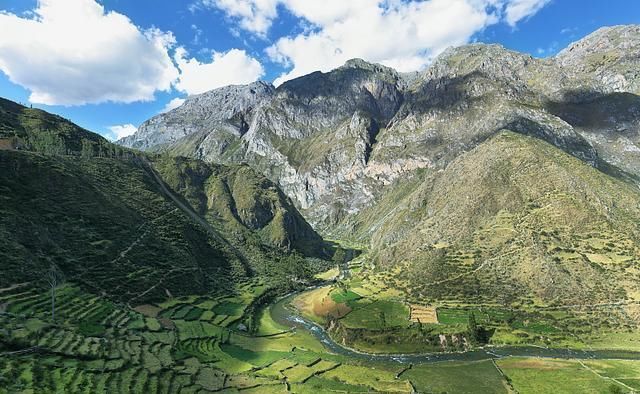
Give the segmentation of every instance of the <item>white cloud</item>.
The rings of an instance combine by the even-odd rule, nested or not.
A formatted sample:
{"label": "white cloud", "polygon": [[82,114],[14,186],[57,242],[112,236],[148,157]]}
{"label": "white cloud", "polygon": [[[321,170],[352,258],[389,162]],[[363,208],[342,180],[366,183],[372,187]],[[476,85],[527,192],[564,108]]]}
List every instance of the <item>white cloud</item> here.
{"label": "white cloud", "polygon": [[244,84],[253,82],[264,75],[264,69],[260,62],[247,54],[244,50],[232,49],[226,52],[213,52],[211,62],[207,63],[202,63],[198,60],[194,58],[187,58],[187,52],[182,48],[178,48],[175,55],[175,59],[180,70],[180,75],[175,85],[176,89],[185,92],[190,95],[202,93],[209,90],[232,84]]}
{"label": "white cloud", "polygon": [[303,33],[279,39],[266,50],[270,59],[292,69],[275,80],[275,84],[318,70],[327,71],[343,64],[346,60],[357,57],[391,66],[401,71],[411,71],[423,68],[436,56],[449,46],[461,45],[470,41],[472,36],[488,26],[501,22],[514,26],[517,22],[534,14],[551,0],[337,0],[308,1],[303,0],[200,0],[201,5],[220,9],[232,18],[238,18],[241,28],[264,37],[278,15],[278,6],[282,7],[311,25]]}
{"label": "white cloud", "polygon": [[322,2],[324,12],[316,13],[316,9],[320,9],[320,4],[313,5],[299,0],[290,0],[289,6],[296,7],[294,13],[310,20],[321,28],[309,33],[280,39],[266,51],[271,59],[285,65],[292,64],[292,69],[278,78],[275,84],[316,70],[327,71],[343,64],[346,60],[356,57],[390,66],[402,71],[413,71],[423,68],[438,54],[448,47],[467,43],[474,34],[497,21],[496,11],[488,10],[486,2],[474,0],[432,0],[424,2],[415,2],[359,0],[346,2],[339,0],[326,0]]}
{"label": "white cloud", "polygon": [[116,125],[108,127],[111,133],[110,137],[114,140],[118,140],[125,137],[132,135],[138,130],[134,125],[130,124],[124,124],[122,125]]}
{"label": "white cloud", "polygon": [[199,4],[205,7],[213,7],[223,10],[229,16],[238,19],[242,29],[255,33],[260,36],[265,36],[274,19],[277,15],[277,5],[280,0],[200,0]]}
{"label": "white cloud", "polygon": [[167,51],[175,42],[173,35],[156,29],[140,30],[126,16],[113,12],[105,13],[103,6],[93,0],[39,0],[37,8],[28,16],[23,17],[9,13],[0,13],[0,68],[12,81],[31,91],[30,102],[54,105],[75,105],[110,101],[127,103],[137,101],[153,100],[156,90],[169,90],[178,73]]}
{"label": "white cloud", "polygon": [[535,14],[552,0],[510,0],[506,6],[505,11],[505,19],[508,24],[513,27],[520,21],[529,17]]}
{"label": "white cloud", "polygon": [[167,103],[161,112],[161,113],[165,113],[170,111],[181,106],[185,101],[184,97],[183,99],[178,97],[171,100]]}

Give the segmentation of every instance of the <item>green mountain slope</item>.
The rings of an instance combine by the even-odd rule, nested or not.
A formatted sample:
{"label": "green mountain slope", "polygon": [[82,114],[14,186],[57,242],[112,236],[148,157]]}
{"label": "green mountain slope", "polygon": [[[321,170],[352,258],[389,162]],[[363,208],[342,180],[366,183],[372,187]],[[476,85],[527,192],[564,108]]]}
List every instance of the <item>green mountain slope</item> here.
{"label": "green mountain slope", "polygon": [[388,207],[385,221],[380,226],[363,212],[359,226],[371,232],[378,263],[385,267],[400,265],[405,268],[400,275],[407,292],[415,298],[442,299],[519,304],[534,302],[546,305],[588,304],[638,299],[640,272],[637,262],[640,255],[640,196],[636,187],[605,174],[543,141],[511,132],[503,132],[456,159],[445,170],[426,174],[414,180],[411,187]]}
{"label": "green mountain slope", "polygon": [[111,159],[76,160],[65,157],[49,157],[29,152],[0,151],[0,162],[5,170],[0,175],[3,203],[1,208],[2,236],[3,285],[27,281],[40,281],[44,276],[52,262],[62,269],[70,281],[83,283],[98,292],[105,292],[119,299],[127,300],[138,296],[140,292],[149,290],[148,297],[166,295],[165,288],[172,293],[197,292],[219,287],[223,276],[230,275],[232,270],[240,277],[248,275],[240,260],[227,248],[209,237],[205,231],[191,222],[185,215],[165,198],[146,172],[132,164]]}
{"label": "green mountain slope", "polygon": [[257,236],[258,240],[277,247],[297,250],[308,255],[322,255],[322,239],[303,218],[290,201],[272,182],[245,165],[227,166],[215,165],[181,157],[174,158],[165,156],[158,159],[155,163],[164,180],[175,190],[186,198],[199,214],[207,218],[213,223],[220,222],[232,232],[232,236],[240,240]]}
{"label": "green mountain slope", "polygon": [[[0,152],[0,234],[0,258],[3,274],[0,280],[0,287],[22,282],[42,283],[52,263],[63,271],[68,281],[81,284],[90,291],[134,304],[173,295],[228,291],[237,283],[257,274],[275,278],[283,286],[291,279],[306,275],[307,264],[298,251],[309,256],[323,256],[323,242],[277,188],[248,168],[212,168],[200,162],[177,159],[154,158],[117,146],[59,117],[3,100],[0,104],[0,117],[4,132]],[[233,185],[229,194],[220,190],[220,184]]]}
{"label": "green mountain slope", "polygon": [[39,109],[28,108],[6,99],[0,98],[0,149],[16,148],[37,151],[48,154],[64,155],[69,154],[84,154],[85,156],[122,154],[125,150],[109,142],[102,137],[82,128],[59,116],[51,114]]}

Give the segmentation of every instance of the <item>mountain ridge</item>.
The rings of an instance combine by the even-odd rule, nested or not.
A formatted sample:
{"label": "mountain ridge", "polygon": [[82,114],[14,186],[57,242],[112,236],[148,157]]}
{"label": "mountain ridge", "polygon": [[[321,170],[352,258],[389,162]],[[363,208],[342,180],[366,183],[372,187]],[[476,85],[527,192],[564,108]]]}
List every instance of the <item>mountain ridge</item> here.
{"label": "mountain ridge", "polygon": [[[230,168],[210,165],[190,159],[168,158],[123,148],[60,117],[2,99],[0,103],[0,187],[3,204],[0,208],[1,258],[4,269],[0,286],[27,281],[39,283],[53,265],[71,281],[92,292],[125,302],[139,303],[172,295],[200,293],[232,288],[235,283],[259,275],[272,278],[277,285],[286,288],[295,276],[305,277],[313,268],[304,257],[329,258],[330,249],[274,184],[247,167]],[[216,193],[203,185],[226,181],[235,178],[235,194]],[[224,204],[243,207],[240,218],[227,215]],[[196,184],[198,168],[208,174]],[[262,203],[240,205],[241,198]],[[191,196],[202,194],[205,206]],[[289,271],[292,278],[282,274]]]}
{"label": "mountain ridge", "polygon": [[[194,123],[194,131],[170,144],[157,145],[146,149],[193,157],[216,163],[247,163],[279,185],[317,229],[330,233],[332,228],[343,219],[376,202],[394,180],[410,177],[417,169],[444,168],[454,158],[504,128],[543,139],[596,167],[603,161],[635,176],[639,174],[640,156],[635,153],[638,136],[633,130],[638,123],[640,104],[636,95],[595,76],[568,65],[565,55],[543,59],[509,50],[499,45],[471,44],[446,50],[424,71],[407,79],[391,68],[354,59],[328,73],[314,73],[294,79],[268,91],[258,105],[243,113],[244,128],[230,119],[201,128]],[[616,112],[611,124],[628,123],[628,133],[609,128],[589,129],[590,117],[598,124],[610,118],[602,112],[585,113],[575,110],[575,106],[598,101],[608,106],[618,105],[625,93],[625,110]],[[119,142],[127,146],[143,135],[171,135],[170,122],[157,129],[154,118],[140,127],[138,134]],[[637,26],[631,25],[608,29],[634,42],[627,47],[635,50],[640,39]],[[585,49],[600,42],[597,32],[581,40]],[[209,111],[217,114],[219,107],[212,102]],[[163,119],[174,115],[179,109],[159,116]],[[612,134],[618,142],[612,144],[605,142]]]}

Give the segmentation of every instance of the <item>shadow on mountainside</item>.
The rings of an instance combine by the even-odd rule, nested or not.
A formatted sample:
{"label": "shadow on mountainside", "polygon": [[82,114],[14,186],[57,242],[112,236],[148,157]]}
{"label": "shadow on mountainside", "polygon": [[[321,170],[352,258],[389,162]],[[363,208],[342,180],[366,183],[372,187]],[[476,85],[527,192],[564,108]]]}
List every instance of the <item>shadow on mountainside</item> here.
{"label": "shadow on mountainside", "polygon": [[[607,129],[614,129],[620,132],[633,132],[628,126],[632,124],[636,125],[640,124],[640,96],[631,93],[619,92],[604,94],[598,92],[582,90],[569,91],[564,94],[565,100],[561,101],[548,101],[544,104],[546,110],[573,126],[590,130]],[[638,134],[636,129],[632,134]]]}

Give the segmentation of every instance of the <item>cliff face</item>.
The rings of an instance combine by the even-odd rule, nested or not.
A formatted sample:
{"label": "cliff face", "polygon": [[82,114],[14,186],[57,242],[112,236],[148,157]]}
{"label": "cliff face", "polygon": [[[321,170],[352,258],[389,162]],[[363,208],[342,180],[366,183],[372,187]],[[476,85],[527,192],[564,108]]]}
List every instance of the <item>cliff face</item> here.
{"label": "cliff face", "polygon": [[633,175],[640,175],[640,151],[638,137],[640,111],[637,58],[640,53],[640,29],[636,26],[622,26],[600,30],[572,45],[554,58],[538,59],[494,45],[475,44],[447,50],[423,73],[401,74],[389,68],[355,59],[328,73],[317,72],[287,82],[276,88],[260,82],[241,87],[231,86],[189,98],[182,107],[147,121],[135,135],[119,142],[126,146],[163,151],[197,158],[214,163],[247,163],[279,185],[317,228],[327,232],[351,231],[350,219],[364,208],[376,203],[392,190],[389,185],[411,179],[419,171],[444,169],[455,158],[504,129],[539,138],[596,167],[604,163],[612,164]]}

